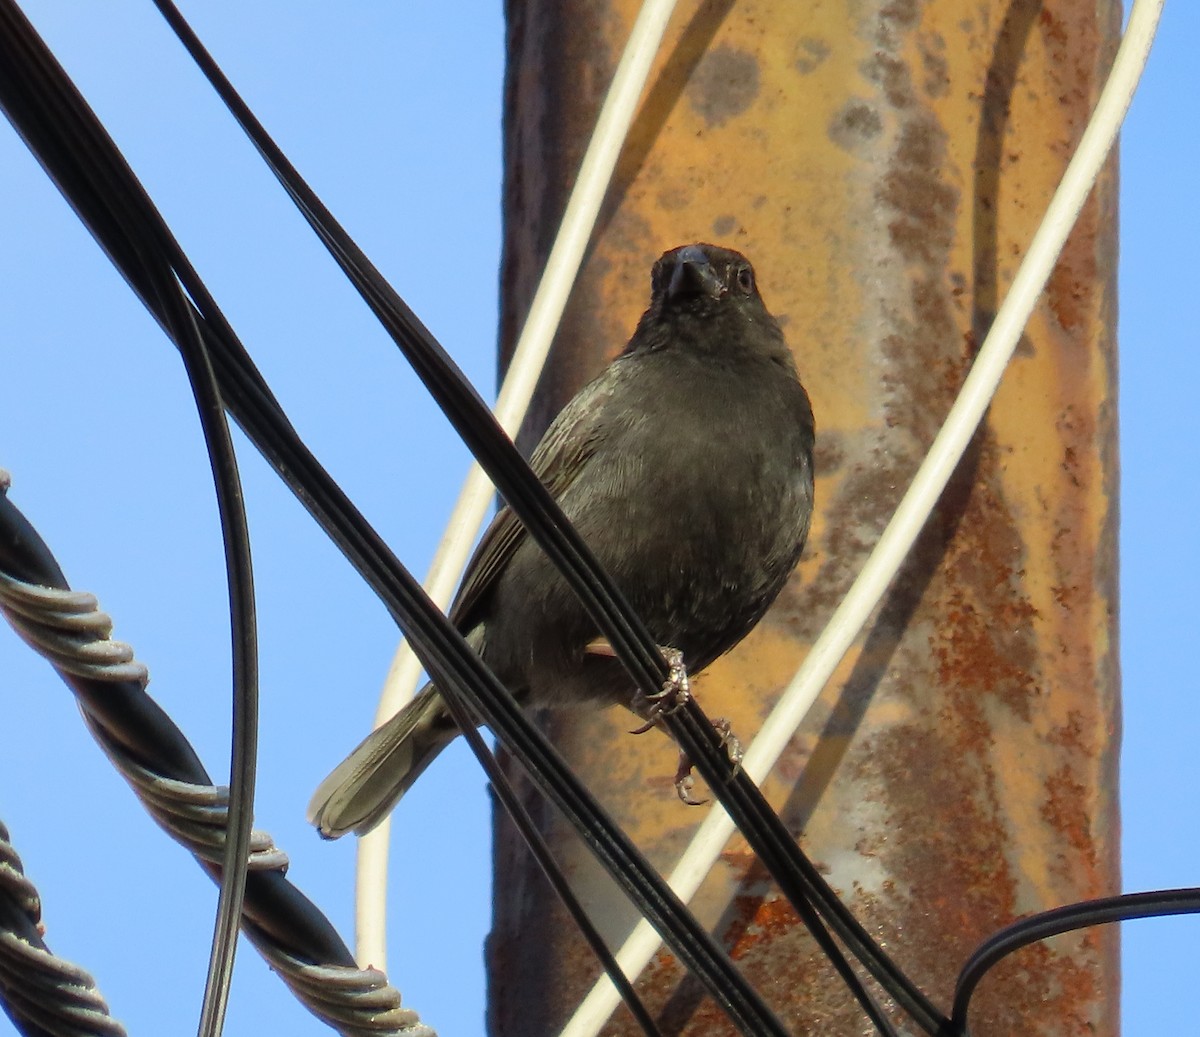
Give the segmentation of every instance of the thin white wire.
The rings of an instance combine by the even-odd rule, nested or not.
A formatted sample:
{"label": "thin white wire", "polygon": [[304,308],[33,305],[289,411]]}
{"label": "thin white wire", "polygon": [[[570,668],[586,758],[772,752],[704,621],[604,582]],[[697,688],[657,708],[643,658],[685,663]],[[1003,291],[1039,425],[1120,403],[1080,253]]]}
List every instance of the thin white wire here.
{"label": "thin white wire", "polygon": [[[496,419],[510,436],[514,435],[524,417],[576,277],[604,197],[675,4],[677,0],[646,0],[637,16],[599,116],[495,408]],[[470,471],[424,584],[431,598],[444,609],[448,605],[494,493],[489,479],[476,463]],[[356,874],[356,950],[358,962],[369,962],[382,969],[386,961],[386,895],[390,818],[359,841]],[[378,727],[412,697],[421,666],[404,641],[394,656],[380,699],[375,722]]]}
{"label": "thin white wire", "polygon": [[[1148,58],[1164,0],[1137,0],[1107,81],[1091,119],[957,399],[908,490],[859,575],[745,755],[743,765],[755,782],[764,779],[890,584],[937,501],[984,414],[1073,225],[1114,142]],[[727,814],[717,805],[709,813],[668,879],[672,888],[686,902],[691,899],[735,829]],[[608,977],[602,975],[561,1032],[560,1037],[594,1037],[620,1001]],[[635,927],[616,957],[626,975],[636,978],[659,948],[662,940],[644,920]]]}

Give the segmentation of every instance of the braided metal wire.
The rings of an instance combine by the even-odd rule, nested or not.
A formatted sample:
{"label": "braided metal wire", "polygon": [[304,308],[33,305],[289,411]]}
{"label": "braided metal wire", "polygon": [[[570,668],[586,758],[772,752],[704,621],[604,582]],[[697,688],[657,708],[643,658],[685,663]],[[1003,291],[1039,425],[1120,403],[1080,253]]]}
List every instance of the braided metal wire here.
{"label": "braided metal wire", "polygon": [[[19,636],[53,665],[76,695],[88,729],[157,823],[192,854],[213,877],[219,879],[228,818],[228,789],[164,773],[158,762],[192,749],[145,693],[149,673],[128,645],[111,639],[112,622],[91,594],[30,582],[3,568],[8,553],[0,550],[0,610]],[[289,861],[267,833],[255,830],[251,842],[250,873],[283,883],[292,897],[255,897],[249,885],[242,926],[248,937],[297,998],[319,1018],[346,1037],[437,1037],[413,1010],[402,1007],[400,994],[377,969],[359,969],[328,923],[283,877]],[[0,909],[0,994],[11,1014],[29,1019],[49,1034],[118,1035],[125,1033],[110,1017],[88,974],[51,956],[44,948],[16,935],[6,924],[14,912]],[[155,738],[155,744],[138,744],[126,727],[118,730],[111,716],[101,716],[90,693],[94,681],[153,705],[152,722],[138,730]],[[40,902],[15,857],[0,841],[0,896],[21,907],[24,928],[35,935]],[[6,497],[10,476],[0,469],[0,497],[10,514],[20,515]],[[11,544],[37,535],[28,527]],[[70,1020],[57,1028],[49,1024],[57,1019]]]}
{"label": "braided metal wire", "polygon": [[7,827],[0,821],[0,997],[17,1027],[25,1033],[64,1035],[75,1037],[125,1037],[126,1031],[112,1016],[92,977],[84,969],[53,955],[41,939],[41,900],[32,882],[26,877],[20,858],[12,845]]}

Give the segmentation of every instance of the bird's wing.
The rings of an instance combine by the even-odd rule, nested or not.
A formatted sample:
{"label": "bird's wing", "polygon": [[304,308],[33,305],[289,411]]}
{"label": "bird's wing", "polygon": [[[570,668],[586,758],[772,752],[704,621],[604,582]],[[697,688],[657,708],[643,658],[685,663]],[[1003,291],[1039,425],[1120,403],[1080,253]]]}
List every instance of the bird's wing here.
{"label": "bird's wing", "polygon": [[[617,385],[627,377],[626,365],[619,359],[577,394],[554,419],[530,459],[531,468],[555,499],[559,500],[584,468],[602,434],[606,421],[607,403]],[[461,586],[448,616],[462,631],[470,630],[478,621],[476,611],[526,535],[526,529],[511,509],[506,504],[497,514],[483,535],[467,568]]]}

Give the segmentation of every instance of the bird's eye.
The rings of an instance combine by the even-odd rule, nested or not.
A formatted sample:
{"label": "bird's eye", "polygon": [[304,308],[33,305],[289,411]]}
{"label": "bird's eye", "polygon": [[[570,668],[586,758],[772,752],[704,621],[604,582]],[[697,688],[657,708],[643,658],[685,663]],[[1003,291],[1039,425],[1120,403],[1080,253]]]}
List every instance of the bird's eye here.
{"label": "bird's eye", "polygon": [[736,282],[739,290],[748,295],[754,290],[754,277],[752,269],[747,265],[740,266],[736,273]]}

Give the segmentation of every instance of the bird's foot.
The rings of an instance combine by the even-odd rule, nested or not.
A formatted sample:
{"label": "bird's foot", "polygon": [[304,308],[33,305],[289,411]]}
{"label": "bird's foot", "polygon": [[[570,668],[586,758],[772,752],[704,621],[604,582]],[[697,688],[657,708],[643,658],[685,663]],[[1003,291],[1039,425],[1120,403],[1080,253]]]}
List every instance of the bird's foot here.
{"label": "bird's foot", "polygon": [[690,684],[682,654],[678,649],[659,646],[669,668],[668,675],[659,692],[647,695],[639,691],[633,700],[633,709],[646,720],[643,725],[630,733],[642,734],[659,725],[663,718],[672,714],[684,706],[691,699]]}
{"label": "bird's foot", "polygon": [[[694,783],[692,762],[686,751],[680,750],[679,762],[674,781],[676,791],[681,801],[687,805],[698,806],[704,804],[708,800],[695,798],[692,794]],[[731,777],[736,774],[740,768],[743,752],[739,739],[733,734],[730,721],[724,718],[714,718],[713,725],[720,738],[721,744],[733,766]]]}

